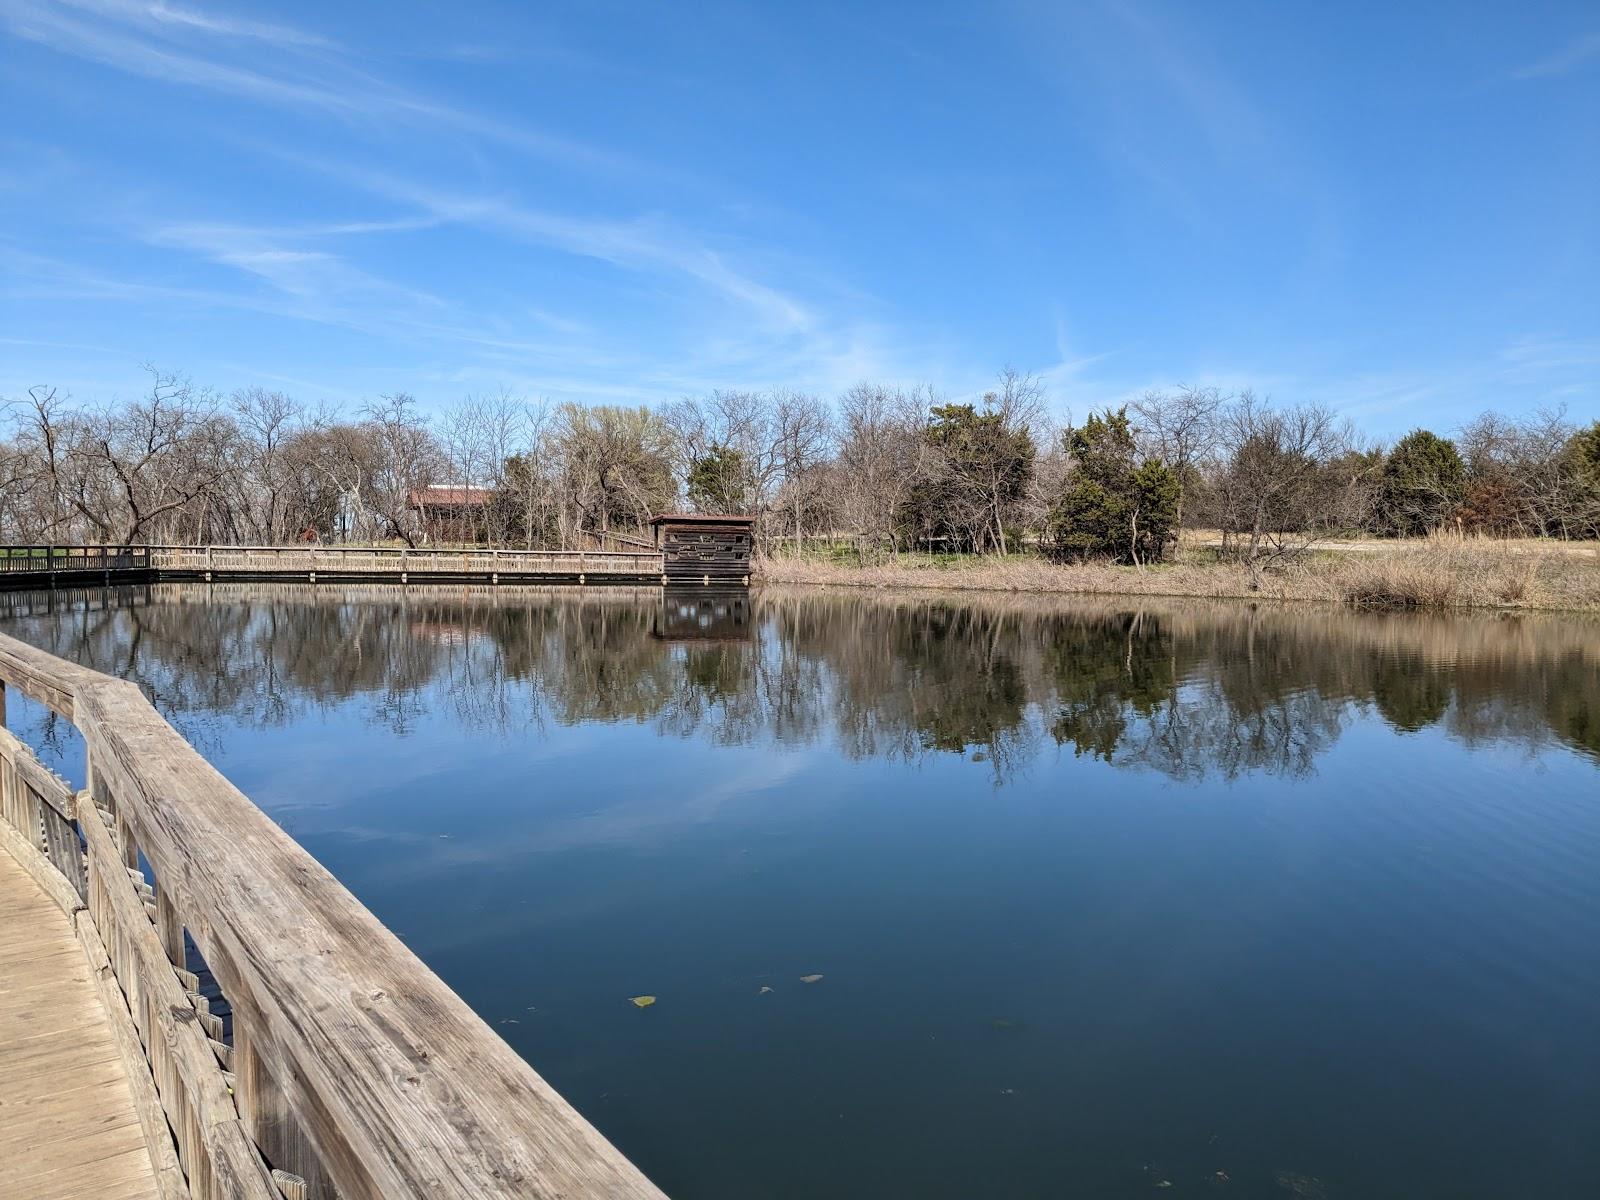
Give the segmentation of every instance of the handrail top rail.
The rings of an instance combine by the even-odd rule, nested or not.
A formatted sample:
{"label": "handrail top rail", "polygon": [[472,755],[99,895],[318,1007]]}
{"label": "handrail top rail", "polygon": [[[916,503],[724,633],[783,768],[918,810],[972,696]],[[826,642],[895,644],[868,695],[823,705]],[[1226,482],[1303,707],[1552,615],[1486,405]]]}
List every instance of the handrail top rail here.
{"label": "handrail top rail", "polygon": [[297,1118],[346,1200],[383,1197],[610,1197],[619,1200],[661,1200],[661,1193],[336,879],[183,739],[133,684],[81,667],[0,632],[0,678],[73,722],[89,747],[90,792],[111,801],[183,917],[192,938],[251,1036],[251,1046],[285,1088]]}
{"label": "handrail top rail", "polygon": [[636,550],[612,550],[575,548],[562,550],[497,548],[493,547],[374,546],[318,543],[301,543],[281,545],[120,543],[36,543],[0,543],[0,557],[8,557],[15,551],[53,551],[61,553],[83,552],[127,554],[145,552],[265,552],[365,553],[411,555],[420,554],[556,557],[582,556],[595,559],[648,557],[657,552],[642,542]]}
{"label": "handrail top rail", "polygon": [[331,545],[319,543],[284,545],[151,545],[142,548],[152,551],[179,551],[188,552],[209,551],[218,553],[241,552],[305,552],[355,554],[367,553],[397,555],[477,555],[551,557],[569,557],[580,556],[588,558],[624,557],[629,558],[649,556],[642,548],[636,551],[586,550],[582,549],[556,550],[509,549],[488,547],[428,547]]}

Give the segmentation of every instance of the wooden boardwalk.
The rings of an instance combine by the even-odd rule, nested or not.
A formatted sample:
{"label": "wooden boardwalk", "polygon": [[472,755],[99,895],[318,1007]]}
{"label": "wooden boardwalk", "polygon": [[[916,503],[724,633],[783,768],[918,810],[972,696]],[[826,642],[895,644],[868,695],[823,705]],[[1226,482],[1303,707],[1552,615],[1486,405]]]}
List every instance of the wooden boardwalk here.
{"label": "wooden boardwalk", "polygon": [[0,1196],[20,1200],[154,1200],[159,1192],[121,1054],[70,920],[11,855],[0,849],[0,1039]]}
{"label": "wooden boardwalk", "polygon": [[[84,738],[86,788],[77,792],[0,723],[0,1200],[157,1197],[169,1200],[665,1200],[662,1194],[357,900],[169,726],[134,684],[101,675],[0,633],[0,706],[13,689],[70,723]],[[188,969],[190,946],[205,965],[205,979]]]}
{"label": "wooden boardwalk", "polygon": [[0,546],[0,587],[30,587],[161,580],[296,579],[305,581],[364,580],[408,582],[552,582],[584,584],[668,582],[661,550],[605,551],[524,551],[300,545],[277,547],[124,547]]}

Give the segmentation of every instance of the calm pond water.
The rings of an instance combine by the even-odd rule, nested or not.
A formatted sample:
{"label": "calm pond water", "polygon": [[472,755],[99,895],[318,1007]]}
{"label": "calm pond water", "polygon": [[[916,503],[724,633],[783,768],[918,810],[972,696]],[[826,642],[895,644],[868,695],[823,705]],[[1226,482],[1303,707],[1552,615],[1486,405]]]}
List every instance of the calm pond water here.
{"label": "calm pond water", "polygon": [[[193,742],[388,923],[563,1093],[676,1198],[1183,1196],[1378,1198],[1597,1197],[1600,1183],[1600,624],[1576,618],[1379,616],[1200,604],[765,592],[749,598],[664,600],[660,593],[236,585],[0,597],[5,630],[88,665],[137,680]],[[11,723],[75,777],[82,766],[71,732],[15,700]]]}

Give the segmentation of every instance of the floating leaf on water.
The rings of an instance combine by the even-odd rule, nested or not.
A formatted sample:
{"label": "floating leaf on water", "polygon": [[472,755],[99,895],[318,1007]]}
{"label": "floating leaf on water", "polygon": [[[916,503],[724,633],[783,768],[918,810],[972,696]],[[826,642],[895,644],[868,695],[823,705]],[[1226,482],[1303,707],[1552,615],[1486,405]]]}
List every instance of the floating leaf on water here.
{"label": "floating leaf on water", "polygon": [[1021,1022],[1003,1018],[996,1018],[991,1021],[991,1028],[999,1032],[1019,1032],[1026,1028]]}
{"label": "floating leaf on water", "polygon": [[770,986],[762,985],[758,991],[758,995],[762,995],[771,993],[775,990]]}
{"label": "floating leaf on water", "polygon": [[809,974],[800,977],[800,982],[807,984],[813,984],[820,981],[825,977],[821,974]]}
{"label": "floating leaf on water", "polygon": [[631,997],[631,1003],[641,1009],[649,1007],[656,1003],[657,998],[652,995],[643,995]]}

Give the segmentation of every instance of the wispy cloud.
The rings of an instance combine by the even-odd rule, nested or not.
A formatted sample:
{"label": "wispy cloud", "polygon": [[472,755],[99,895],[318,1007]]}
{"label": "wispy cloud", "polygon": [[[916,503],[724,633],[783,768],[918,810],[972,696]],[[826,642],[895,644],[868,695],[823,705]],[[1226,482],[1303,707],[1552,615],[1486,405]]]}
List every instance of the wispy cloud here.
{"label": "wispy cloud", "polygon": [[[169,225],[150,231],[146,237],[152,244],[199,254],[220,265],[243,271],[294,297],[307,301],[334,302],[350,298],[402,302],[411,307],[440,308],[444,302],[430,293],[375,276],[332,252],[289,244],[281,231],[263,231],[231,225]],[[363,229],[396,229],[396,222],[359,225]]]}
{"label": "wispy cloud", "polygon": [[[61,53],[164,84],[200,88],[271,106],[354,121],[388,122],[480,137],[578,169],[616,173],[641,173],[648,169],[625,156],[494,116],[454,106],[389,82],[360,67],[328,39],[287,26],[225,20],[163,5],[125,3],[120,0],[73,0],[71,6],[34,0],[0,0],[0,13],[12,34]],[[256,42],[259,53],[245,57],[237,52],[240,39]]]}
{"label": "wispy cloud", "polygon": [[204,12],[155,0],[58,0],[65,6],[142,25],[155,30],[195,31],[297,48],[330,48],[336,44],[323,36],[287,26],[219,16],[213,12]]}
{"label": "wispy cloud", "polygon": [[733,262],[729,252],[712,244],[704,235],[655,215],[621,218],[575,215],[529,205],[503,194],[453,191],[365,166],[294,157],[295,162],[408,211],[411,216],[341,227],[351,231],[446,225],[471,227],[637,272],[663,274],[689,280],[747,313],[772,332],[801,334],[816,328],[821,318],[804,300],[767,282]]}
{"label": "wispy cloud", "polygon": [[[899,379],[936,370],[948,348],[909,345],[887,324],[882,303],[831,279],[768,233],[754,240],[743,230],[782,228],[784,215],[740,209],[738,192],[721,191],[688,222],[656,208],[664,182],[688,185],[674,194],[705,193],[705,187],[624,156],[424,93],[374,74],[373,61],[314,31],[225,11],[154,0],[0,0],[0,22],[18,37],[100,67],[172,87],[233,98],[288,116],[333,117],[357,147],[367,132],[404,128],[421,154],[473,159],[478,141],[527,151],[574,177],[649,186],[648,206],[628,203],[629,186],[609,186],[604,204],[557,206],[539,195],[547,181],[524,171],[517,187],[473,184],[474,175],[517,175],[515,171],[481,169],[431,174],[426,183],[367,165],[378,153],[310,161],[282,136],[230,143],[235,153],[251,151],[385,205],[387,212],[296,224],[212,218],[190,197],[149,193],[141,206],[196,215],[145,221],[130,212],[92,214],[97,233],[180,253],[147,275],[123,267],[40,261],[18,278],[11,294],[239,309],[448,350],[461,369],[534,375],[602,396],[654,394],[772,381],[830,389],[869,375]],[[428,235],[470,231],[469,246],[498,243],[506,249],[497,267],[538,249],[606,265],[615,273],[588,272],[585,302],[607,294],[641,326],[576,319],[558,300],[581,276],[568,264],[563,288],[481,291],[415,268],[398,246],[368,246],[361,239]]]}
{"label": "wispy cloud", "polygon": [[1600,386],[1600,339],[1585,339],[1546,334],[1520,336],[1500,351],[1499,357],[1502,374],[1516,382],[1536,381],[1556,376],[1583,375],[1590,391]]}
{"label": "wispy cloud", "polygon": [[1547,78],[1566,75],[1600,59],[1600,31],[1593,31],[1575,37],[1563,47],[1546,57],[1512,71],[1512,78],[1523,79]]}
{"label": "wispy cloud", "polygon": [[637,270],[657,270],[680,275],[741,306],[774,330],[801,333],[814,327],[817,319],[805,303],[731,265],[726,255],[683,230],[649,218],[623,221],[578,217],[537,210],[494,199],[436,197],[427,202],[433,215],[493,229],[578,255]]}

